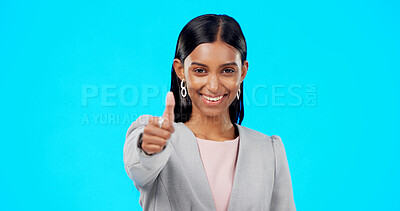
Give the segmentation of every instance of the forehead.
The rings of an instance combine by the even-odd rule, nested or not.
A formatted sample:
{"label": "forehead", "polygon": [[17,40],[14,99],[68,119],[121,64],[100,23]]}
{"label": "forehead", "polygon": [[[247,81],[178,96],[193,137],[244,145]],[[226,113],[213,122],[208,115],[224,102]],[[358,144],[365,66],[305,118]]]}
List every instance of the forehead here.
{"label": "forehead", "polygon": [[220,41],[215,41],[217,42],[209,43],[203,43],[197,46],[187,58],[184,63],[188,63],[192,61],[195,61],[207,63],[224,63],[228,61],[240,61],[240,55],[238,51],[233,47],[225,43]]}

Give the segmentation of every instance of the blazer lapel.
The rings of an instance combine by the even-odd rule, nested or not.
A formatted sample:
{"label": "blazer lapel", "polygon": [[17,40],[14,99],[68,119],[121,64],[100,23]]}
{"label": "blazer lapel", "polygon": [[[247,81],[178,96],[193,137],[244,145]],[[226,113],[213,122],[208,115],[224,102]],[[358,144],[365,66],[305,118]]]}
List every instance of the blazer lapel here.
{"label": "blazer lapel", "polygon": [[245,173],[243,172],[244,168],[244,163],[241,161],[245,158],[243,158],[243,151],[245,151],[247,147],[247,143],[245,135],[243,132],[243,130],[240,125],[236,124],[235,125],[237,126],[239,134],[239,146],[237,158],[233,184],[229,203],[228,207],[228,211],[229,211],[233,210],[236,206],[237,209],[238,201],[239,203],[241,199],[240,197],[240,193],[245,193],[244,191],[244,187],[246,178],[245,177]]}
{"label": "blazer lapel", "polygon": [[[239,139],[239,145],[234,178],[230,199],[228,207],[228,211],[239,210],[244,201],[254,201],[250,198],[252,195],[250,191],[259,189],[259,186],[257,189],[257,178],[261,175],[254,175],[259,174],[258,167],[253,165],[255,163],[253,159],[260,159],[257,155],[259,149],[253,146],[251,141],[255,141],[251,135],[246,133],[246,129],[241,126],[242,125],[234,124],[237,126],[240,138]],[[183,150],[185,154],[184,157],[191,163],[189,172],[193,178],[197,178],[199,181],[193,185],[199,193],[199,197],[205,197],[204,200],[210,202],[213,206],[213,208],[209,208],[215,211],[215,205],[210,187],[201,158],[196,138],[192,131],[185,124],[180,122],[178,124],[184,129],[182,135],[179,145],[185,145]]]}
{"label": "blazer lapel", "polygon": [[183,150],[178,150],[184,154],[182,157],[189,159],[184,162],[188,162],[188,166],[191,168],[187,171],[190,178],[197,178],[195,183],[193,183],[193,186],[196,191],[198,195],[204,201],[208,204],[213,206],[207,210],[216,210],[214,201],[211,190],[205,171],[202,161],[196,138],[192,131],[184,123],[180,122],[176,124],[183,128],[182,136],[178,139],[180,143],[175,144],[174,148],[180,147]]}
{"label": "blazer lapel", "polygon": [[243,126],[236,124],[240,135],[240,140],[238,156],[229,206],[228,207],[228,211],[239,210],[250,210],[248,209],[261,210],[268,209],[267,207],[268,201],[271,196],[273,186],[274,174],[273,167],[274,169],[274,154],[271,143],[267,141],[268,136],[264,135],[263,134],[249,129]]}

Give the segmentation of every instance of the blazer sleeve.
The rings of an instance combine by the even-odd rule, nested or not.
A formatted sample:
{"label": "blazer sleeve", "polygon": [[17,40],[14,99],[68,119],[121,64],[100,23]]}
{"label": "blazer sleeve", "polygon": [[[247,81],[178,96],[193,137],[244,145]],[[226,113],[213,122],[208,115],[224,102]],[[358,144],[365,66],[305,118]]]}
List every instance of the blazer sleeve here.
{"label": "blazer sleeve", "polygon": [[155,180],[160,172],[167,162],[170,156],[172,151],[170,141],[168,140],[165,148],[161,152],[151,155],[146,155],[143,150],[140,150],[137,144],[139,138],[143,132],[145,127],[148,123],[151,116],[149,115],[141,115],[138,119],[131,124],[128,130],[126,135],[126,139],[123,150],[123,155],[124,167],[129,177],[134,183],[136,188],[145,188],[151,185]]}
{"label": "blazer sleeve", "polygon": [[272,135],[271,138],[274,151],[275,155],[275,177],[273,190],[270,209],[272,211],[295,211],[296,209],[294,201],[292,185],[289,167],[285,150],[283,143],[280,137],[276,135]]}

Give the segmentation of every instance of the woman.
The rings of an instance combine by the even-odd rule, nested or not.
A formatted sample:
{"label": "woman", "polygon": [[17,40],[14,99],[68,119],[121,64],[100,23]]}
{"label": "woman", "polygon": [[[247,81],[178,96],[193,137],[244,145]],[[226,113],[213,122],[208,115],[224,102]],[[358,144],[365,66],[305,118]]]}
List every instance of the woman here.
{"label": "woman", "polygon": [[148,115],[142,115],[133,123],[128,130],[124,147],[124,158],[125,170],[141,194],[139,201],[144,210],[175,210],[179,211],[194,210],[280,210],[295,210],[290,173],[284,147],[279,136],[269,136],[240,125],[244,117],[243,98],[243,83],[248,67],[246,42],[239,24],[230,16],[209,14],[194,18],[183,28],[179,36],[172,68],[171,89],[166,98],[166,107],[162,117],[155,117]]}

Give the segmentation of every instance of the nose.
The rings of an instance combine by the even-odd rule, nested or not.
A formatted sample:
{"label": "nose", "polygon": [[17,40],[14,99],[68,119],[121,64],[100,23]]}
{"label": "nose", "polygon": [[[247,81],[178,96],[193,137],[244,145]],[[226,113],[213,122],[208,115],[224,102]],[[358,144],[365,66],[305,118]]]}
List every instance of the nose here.
{"label": "nose", "polygon": [[207,88],[210,92],[214,93],[218,93],[219,88],[220,84],[220,80],[218,76],[219,75],[213,74],[211,74],[208,79]]}

